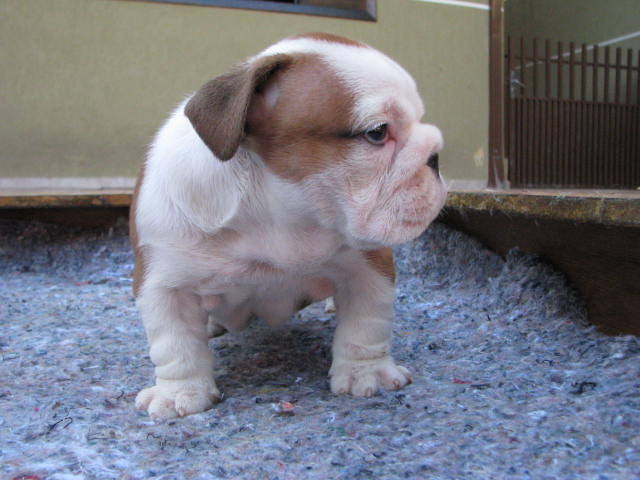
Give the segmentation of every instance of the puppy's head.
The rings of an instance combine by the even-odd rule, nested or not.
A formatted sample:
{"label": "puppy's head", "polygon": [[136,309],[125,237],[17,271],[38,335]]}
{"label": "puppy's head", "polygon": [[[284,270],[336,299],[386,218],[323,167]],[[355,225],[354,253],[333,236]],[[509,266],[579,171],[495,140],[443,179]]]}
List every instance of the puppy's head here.
{"label": "puppy's head", "polygon": [[435,126],[423,123],[424,108],[412,77],[394,61],[371,47],[340,37],[315,34],[284,39],[230,72],[207,83],[186,104],[185,113],[200,136],[220,161],[231,160],[240,147],[253,151],[275,175],[302,188],[316,218],[324,226],[341,231],[352,245],[364,247],[395,244],[412,239],[421,233],[436,216],[444,203],[446,193],[439,174],[437,156],[443,145],[442,135]]}

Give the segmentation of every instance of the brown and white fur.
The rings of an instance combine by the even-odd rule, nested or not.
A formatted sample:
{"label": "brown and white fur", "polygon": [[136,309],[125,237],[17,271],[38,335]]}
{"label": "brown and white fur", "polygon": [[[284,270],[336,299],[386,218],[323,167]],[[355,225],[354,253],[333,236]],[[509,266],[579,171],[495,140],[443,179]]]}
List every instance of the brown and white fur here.
{"label": "brown and white fur", "polygon": [[370,396],[380,389],[399,389],[412,380],[408,370],[395,364],[390,354],[395,274],[390,246],[416,238],[442,208],[446,194],[437,167],[437,155],[444,141],[437,127],[420,122],[425,112],[413,79],[396,62],[365,44],[325,34],[311,34],[285,39],[207,84],[177,108],[155,137],[137,183],[131,215],[131,236],[135,252],[134,291],[150,345],[150,357],[155,366],[155,385],[139,392],[135,405],[155,418],[182,416],[208,410],[221,396],[214,380],[214,358],[208,346],[208,336],[242,329],[255,316],[274,326],[283,323],[304,304],[334,297],[337,321],[330,374],[333,393]]}

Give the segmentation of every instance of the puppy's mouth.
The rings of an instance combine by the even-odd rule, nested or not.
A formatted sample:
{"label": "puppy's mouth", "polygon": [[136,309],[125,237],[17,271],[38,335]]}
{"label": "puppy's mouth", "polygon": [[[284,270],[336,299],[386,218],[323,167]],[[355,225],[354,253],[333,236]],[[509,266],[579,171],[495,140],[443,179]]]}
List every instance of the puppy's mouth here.
{"label": "puppy's mouth", "polygon": [[[390,197],[391,199],[406,195],[424,196],[426,189],[437,188],[441,180],[438,168],[438,153],[430,156],[426,164],[419,167],[418,171],[413,172],[413,175],[396,185]],[[436,186],[431,186],[434,182]]]}
{"label": "puppy's mouth", "polygon": [[397,216],[400,227],[400,231],[404,230],[404,235],[410,239],[421,233],[438,216],[446,201],[446,192],[438,174],[436,173],[437,181],[428,181],[430,185],[421,184],[418,191],[407,192],[401,202],[401,206]]}

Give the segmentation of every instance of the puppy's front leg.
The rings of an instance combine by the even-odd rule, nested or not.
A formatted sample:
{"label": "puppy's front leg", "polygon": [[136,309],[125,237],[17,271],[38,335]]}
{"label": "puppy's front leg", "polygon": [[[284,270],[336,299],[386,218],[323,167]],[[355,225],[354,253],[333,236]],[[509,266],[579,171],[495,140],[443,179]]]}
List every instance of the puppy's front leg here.
{"label": "puppy's front leg", "polygon": [[355,266],[347,282],[342,282],[335,294],[338,324],[333,343],[333,361],[330,371],[332,392],[339,394],[350,393],[356,396],[370,397],[382,387],[391,390],[397,390],[411,382],[411,375],[406,368],[396,365],[390,355],[390,344],[393,318],[394,284],[393,257],[390,249],[382,249],[364,254],[363,264]]}
{"label": "puppy's front leg", "polygon": [[165,419],[197,413],[209,408],[221,397],[213,377],[213,356],[208,347],[207,314],[200,306],[199,298],[193,293],[176,289],[151,286],[144,286],[136,302],[141,313],[150,346],[150,357],[155,366],[156,385],[141,391],[136,397],[136,408],[147,411],[153,419]]}

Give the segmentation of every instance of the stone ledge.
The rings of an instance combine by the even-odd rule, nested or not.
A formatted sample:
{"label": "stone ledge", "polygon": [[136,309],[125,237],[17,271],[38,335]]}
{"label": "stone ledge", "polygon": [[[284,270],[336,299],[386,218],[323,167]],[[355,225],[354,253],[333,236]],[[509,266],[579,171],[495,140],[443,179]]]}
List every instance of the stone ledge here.
{"label": "stone ledge", "polygon": [[127,207],[131,204],[132,189],[110,190],[30,190],[17,189],[0,191],[0,208],[13,209],[76,207]]}
{"label": "stone ledge", "polygon": [[483,211],[489,213],[498,212],[506,214],[517,214],[532,217],[607,225],[640,226],[640,191],[568,190],[478,190],[474,191],[450,191],[446,206],[466,210]]}
{"label": "stone ledge", "polygon": [[[448,192],[447,207],[491,213],[517,214],[532,217],[592,223],[605,225],[640,226],[640,191],[569,190],[455,190]],[[0,192],[0,208],[99,207],[127,207],[131,204],[132,189],[106,190],[29,190],[17,189]]]}

